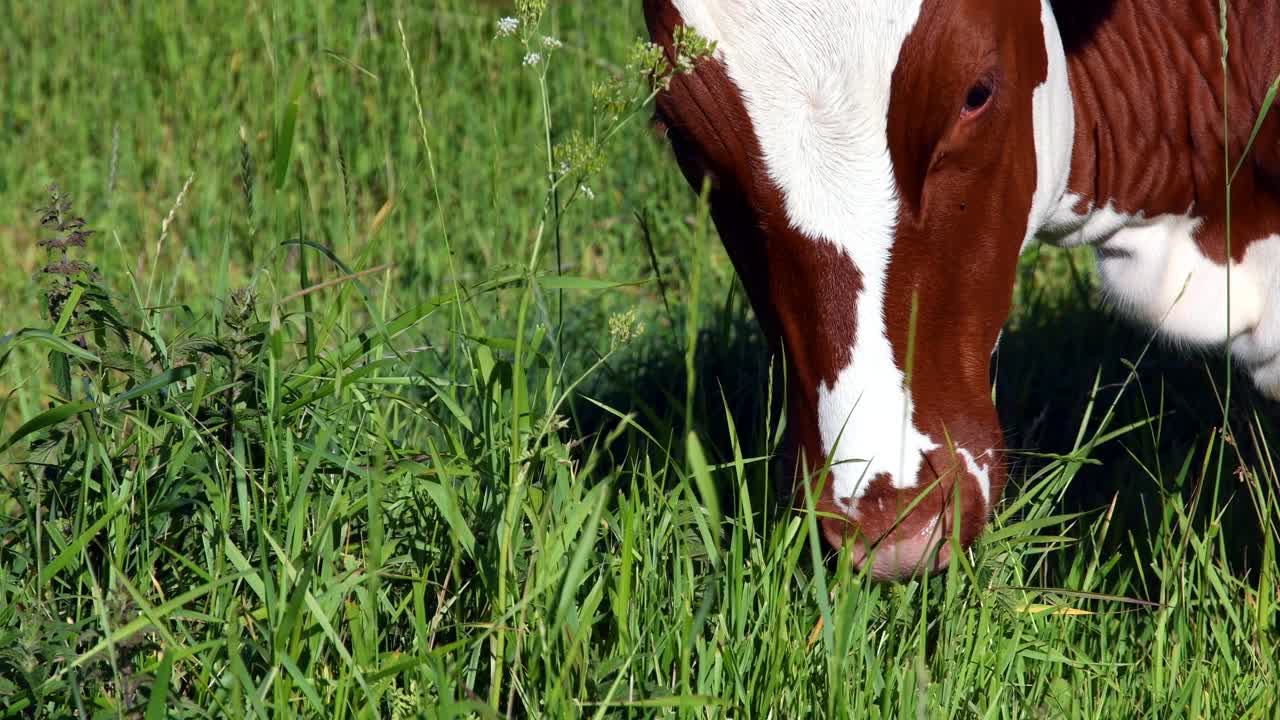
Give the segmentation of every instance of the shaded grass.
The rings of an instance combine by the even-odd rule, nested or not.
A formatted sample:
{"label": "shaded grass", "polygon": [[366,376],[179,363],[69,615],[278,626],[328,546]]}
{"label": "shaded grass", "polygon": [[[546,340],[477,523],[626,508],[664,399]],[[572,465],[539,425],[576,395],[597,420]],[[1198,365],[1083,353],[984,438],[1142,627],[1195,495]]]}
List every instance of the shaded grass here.
{"label": "shaded grass", "polygon": [[[558,226],[563,279],[556,278],[549,234],[537,276],[526,272],[546,198],[543,113],[536,75],[521,68],[521,47],[492,40],[498,9],[459,2],[240,6],[206,0],[159,5],[12,6],[0,28],[0,66],[0,120],[14,142],[0,160],[6,328],[45,327],[34,209],[48,181],[61,181],[98,233],[87,250],[128,329],[127,343],[86,337],[89,350],[135,358],[128,371],[85,360],[64,392],[49,378],[50,347],[22,338],[0,368],[5,438],[34,417],[51,421],[4,453],[0,497],[0,710],[10,716],[620,716],[1093,717],[1270,716],[1275,700],[1277,480],[1273,407],[1237,391],[1224,471],[1219,471],[1217,366],[1166,352],[1096,309],[1085,259],[1053,250],[1027,260],[1001,353],[996,396],[1019,458],[1004,510],[976,549],[937,579],[894,586],[872,585],[821,546],[814,519],[777,492],[782,387],[702,210],[643,121],[628,127],[591,183],[597,199],[565,207]],[[565,3],[543,22],[567,46],[552,60],[546,110],[554,142],[585,126],[592,83],[620,65],[640,27],[633,8]],[[59,421],[43,411],[90,403]]]}

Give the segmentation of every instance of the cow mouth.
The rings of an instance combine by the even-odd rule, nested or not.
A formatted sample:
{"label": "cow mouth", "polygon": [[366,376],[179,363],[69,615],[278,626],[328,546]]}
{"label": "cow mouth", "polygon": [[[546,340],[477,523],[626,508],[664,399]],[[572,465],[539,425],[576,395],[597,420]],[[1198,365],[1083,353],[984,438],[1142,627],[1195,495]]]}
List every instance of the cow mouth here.
{"label": "cow mouth", "polygon": [[[849,503],[822,502],[820,524],[825,538],[833,548],[846,551],[855,568],[877,580],[892,581],[929,576],[946,570],[956,549],[964,550],[974,542],[986,524],[993,495],[980,484],[978,476],[971,472],[973,463],[958,452],[935,451],[930,453],[918,487],[896,489],[888,476],[877,477],[869,486],[865,494]],[[989,464],[985,468],[995,477],[986,479],[1003,486],[1002,470]],[[948,471],[935,474],[932,468],[947,467]],[[940,456],[949,458],[948,465],[942,466]]]}
{"label": "cow mouth", "polygon": [[[861,538],[854,540],[848,550],[850,560],[856,569],[867,572],[875,580],[896,581],[916,577],[925,577],[941,572],[949,565],[951,557],[951,520],[944,514],[935,517],[916,532],[899,537],[897,533],[878,542],[868,542]],[[842,538],[832,538],[828,531],[828,540],[838,548]]]}

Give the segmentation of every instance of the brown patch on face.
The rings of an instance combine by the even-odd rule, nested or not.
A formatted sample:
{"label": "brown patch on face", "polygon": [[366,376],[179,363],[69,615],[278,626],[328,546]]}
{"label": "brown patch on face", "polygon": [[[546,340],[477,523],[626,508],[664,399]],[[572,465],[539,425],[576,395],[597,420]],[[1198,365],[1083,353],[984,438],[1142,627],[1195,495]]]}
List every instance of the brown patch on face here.
{"label": "brown patch on face", "polygon": [[[817,389],[820,383],[830,385],[849,364],[855,333],[856,299],[863,287],[861,274],[849,257],[830,242],[807,238],[790,226],[781,192],[768,177],[758,140],[738,88],[719,61],[710,59],[700,62],[694,72],[674,78],[670,88],[657,96],[657,113],[688,182],[698,192],[709,181],[712,217],[761,323],[774,346],[784,348],[788,365],[789,408],[794,444],[815,466],[825,456],[817,426]],[[645,0],[644,8],[651,36],[671,57],[673,30],[683,21],[668,0]]]}
{"label": "brown patch on face", "polygon": [[[1001,433],[988,390],[990,354],[1010,306],[1017,257],[1025,234],[1036,174],[1031,94],[1048,72],[1044,48],[1024,37],[1041,37],[1038,6],[1012,9],[992,0],[957,3],[928,0],[920,23],[904,48],[893,82],[889,145],[902,206],[886,282],[885,317],[897,365],[905,370],[913,292],[919,296],[915,354],[911,366],[915,426],[942,444],[946,437],[990,468],[992,502],[999,498],[1005,481],[998,457],[981,455],[1001,451]],[[696,190],[709,180],[712,216],[767,334],[787,352],[791,443],[814,471],[826,457],[818,427],[818,387],[832,384],[848,365],[855,334],[855,307],[864,280],[849,258],[831,242],[806,238],[789,226],[780,192],[769,179],[755,132],[739,91],[720,61],[708,60],[690,74],[677,77],[657,101],[658,113],[688,181]],[[824,520],[825,537],[838,546],[852,531],[869,543],[908,544],[961,499],[960,539],[971,543],[986,522],[987,510],[975,479],[950,447],[930,452],[914,487],[898,491],[887,477],[876,477],[848,520]],[[652,37],[670,51],[672,32],[682,20],[668,1],[646,0],[645,9]],[[959,118],[969,90],[980,79],[995,85],[990,106],[974,117]],[[848,517],[850,509],[837,506],[828,480],[817,499],[818,510]],[[903,520],[898,517],[917,497],[921,504]]]}
{"label": "brown patch on face", "polygon": [[[926,0],[917,27],[906,41],[894,75],[888,120],[890,153],[900,197],[900,215],[886,283],[885,317],[897,364],[905,370],[910,365],[915,426],[941,444],[944,438],[978,456],[990,449],[999,454],[1003,443],[989,385],[991,352],[1010,310],[1017,261],[1026,233],[1037,176],[1032,95],[1047,76],[1048,60],[1042,42],[1027,39],[1043,37],[1038,4],[1011,5],[991,0],[960,2]],[[879,479],[861,504],[863,533],[874,539],[931,481],[941,481],[890,537],[901,538],[919,530],[952,501],[958,481],[963,500],[961,536],[967,541],[975,537],[987,518],[974,479],[946,447],[930,453],[917,488],[899,491]],[[990,468],[992,502],[999,499],[1006,479],[997,456],[977,460]],[[991,98],[977,113],[964,110],[972,89],[984,83],[993,89]],[[907,353],[914,295],[916,304],[915,353],[908,363]]]}
{"label": "brown patch on face", "polygon": [[[1097,13],[1098,0],[1091,0],[1082,7],[1055,7],[1061,27],[1072,29],[1068,50],[1069,76],[1076,108],[1076,134],[1069,188],[1081,196],[1076,212],[1109,205],[1128,215],[1192,214],[1203,221],[1196,238],[1204,255],[1218,264],[1227,261],[1225,157],[1230,156],[1232,169],[1245,150],[1267,88],[1280,71],[1280,5],[1256,0],[1229,1],[1229,74],[1223,82],[1217,0],[1190,0],[1174,3],[1111,2],[1105,13]],[[1273,112],[1261,129],[1251,155],[1232,185],[1231,258],[1239,262],[1252,242],[1280,232],[1280,113]],[[1229,99],[1225,134],[1222,100],[1225,90]]]}
{"label": "brown patch on face", "polygon": [[[761,324],[771,341],[776,341],[778,321],[768,301],[769,270],[764,258],[769,239],[762,226],[766,215],[781,211],[777,201],[761,206],[752,202],[754,197],[776,195],[776,191],[760,193],[754,166],[761,156],[756,135],[737,88],[718,61],[708,59],[700,62],[694,72],[674,77],[669,89],[656,97],[656,116],[670,143],[683,174],[695,192],[701,192],[704,182],[708,184],[712,218],[744,285]],[[669,0],[644,0],[644,12],[652,41],[663,47],[669,62],[674,63],[673,32],[684,21]]]}

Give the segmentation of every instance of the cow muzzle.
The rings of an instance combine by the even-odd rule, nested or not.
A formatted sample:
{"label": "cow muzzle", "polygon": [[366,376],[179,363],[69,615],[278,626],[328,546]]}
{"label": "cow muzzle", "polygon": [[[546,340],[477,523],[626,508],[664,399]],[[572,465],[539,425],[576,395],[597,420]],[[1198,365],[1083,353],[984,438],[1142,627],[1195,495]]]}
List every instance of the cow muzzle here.
{"label": "cow muzzle", "polygon": [[866,570],[874,579],[890,581],[930,575],[946,569],[954,552],[963,551],[973,544],[986,524],[992,503],[1004,485],[1003,471],[993,460],[993,450],[976,457],[964,451],[936,450],[928,453],[915,485],[905,488],[897,487],[887,475],[875,478],[859,498],[847,500],[832,499],[819,503],[820,525],[825,537],[834,548],[847,548],[850,559],[859,570]]}

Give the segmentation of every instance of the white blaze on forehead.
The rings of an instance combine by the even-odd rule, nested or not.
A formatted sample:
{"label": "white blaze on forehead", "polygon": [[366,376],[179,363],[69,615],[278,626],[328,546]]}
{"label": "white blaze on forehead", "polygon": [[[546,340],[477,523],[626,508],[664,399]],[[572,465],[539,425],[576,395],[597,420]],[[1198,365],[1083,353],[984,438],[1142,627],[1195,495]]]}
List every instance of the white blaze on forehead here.
{"label": "white blaze on forehead", "polygon": [[925,454],[940,445],[913,426],[913,403],[887,335],[884,313],[885,284],[899,207],[886,130],[892,78],[902,46],[919,17],[922,0],[790,0],[674,0],[685,22],[718,44],[717,56],[741,91],[758,139],[769,176],[781,191],[790,224],[814,242],[831,242],[844,252],[861,273],[863,289],[854,307],[856,330],[850,365],[840,372],[834,384],[818,387],[819,428],[825,451],[831,453],[834,497],[849,509],[879,474],[890,475],[895,488],[915,487]]}

